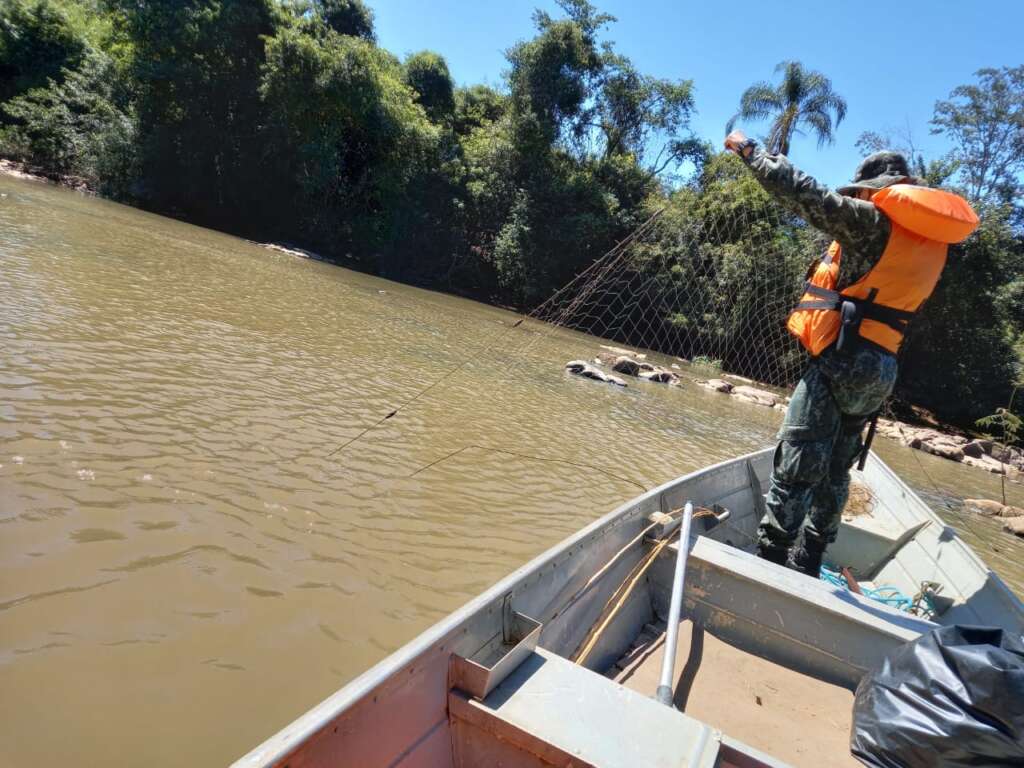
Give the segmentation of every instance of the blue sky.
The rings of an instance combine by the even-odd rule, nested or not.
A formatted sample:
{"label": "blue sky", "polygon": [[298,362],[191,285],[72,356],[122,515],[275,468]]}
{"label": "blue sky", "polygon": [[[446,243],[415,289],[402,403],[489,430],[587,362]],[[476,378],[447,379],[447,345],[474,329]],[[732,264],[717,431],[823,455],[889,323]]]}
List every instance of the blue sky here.
{"label": "blue sky", "polygon": [[[941,138],[930,136],[928,126],[935,100],[946,97],[955,86],[972,81],[973,72],[983,67],[1024,65],[1024,0],[891,0],[885,3],[842,0],[789,0],[770,4],[652,0],[604,0],[596,5],[619,19],[605,35],[647,75],[695,81],[697,113],[691,124],[699,136],[720,142],[726,120],[735,112],[741,92],[754,81],[773,78],[773,67],[783,59],[796,59],[830,77],[836,90],[848,101],[848,114],[837,134],[835,144],[818,150],[814,139],[797,139],[789,153],[798,166],[834,186],[849,178],[861,156],[853,144],[862,131],[910,126],[916,144],[927,154],[939,154],[946,148]],[[485,82],[499,85],[506,63],[503,52],[515,42],[533,36],[532,12],[537,6],[558,14],[556,3],[546,0],[366,0],[375,12],[379,44],[400,56],[427,48],[444,55],[459,85]],[[750,135],[761,135],[764,125],[744,126]]]}

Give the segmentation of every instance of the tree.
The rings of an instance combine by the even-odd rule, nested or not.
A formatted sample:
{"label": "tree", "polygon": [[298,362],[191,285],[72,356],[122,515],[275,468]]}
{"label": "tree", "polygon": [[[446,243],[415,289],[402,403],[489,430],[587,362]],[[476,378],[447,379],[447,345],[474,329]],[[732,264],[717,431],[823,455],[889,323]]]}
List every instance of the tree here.
{"label": "tree", "polygon": [[976,71],[977,83],[959,86],[952,91],[949,99],[936,102],[932,125],[932,133],[944,135],[954,143],[953,154],[959,165],[959,177],[972,201],[1002,204],[1018,202],[1024,192],[1022,181],[1024,173],[1024,65],[1016,67],[988,68]]}
{"label": "tree", "polygon": [[437,133],[403,81],[403,71],[396,58],[362,38],[341,35],[331,30],[321,39],[287,27],[268,40],[260,90],[268,118],[261,137],[269,150],[268,162],[274,179],[282,186],[273,196],[275,215],[281,225],[301,230],[308,241],[333,253],[351,252],[373,265],[379,254],[396,244],[395,221],[405,213],[411,182],[437,144]]}
{"label": "tree", "polygon": [[12,156],[53,173],[76,176],[110,196],[124,198],[134,177],[136,126],[133,113],[112,61],[101,52],[91,51],[77,69],[63,69],[59,80],[50,79],[46,88],[35,88],[2,104],[2,110],[14,123],[0,132],[0,149],[5,155]]}
{"label": "tree", "polygon": [[510,66],[508,80],[512,98],[512,116],[521,139],[536,144],[535,149],[550,147],[561,140],[570,141],[583,135],[587,128],[587,116],[584,112],[585,101],[602,65],[596,34],[614,18],[598,12],[584,0],[560,0],[560,5],[570,18],[554,19],[545,12],[536,11],[533,17],[539,34],[529,41],[519,43],[506,53]]}
{"label": "tree", "polygon": [[474,129],[495,123],[506,115],[508,107],[507,95],[487,85],[480,84],[457,89],[454,94],[454,129],[458,135],[467,135]]}
{"label": "tree", "polygon": [[260,69],[264,60],[264,39],[285,21],[276,0],[111,0],[134,46],[131,69],[138,91],[140,169],[146,204],[161,210],[185,214],[202,223],[250,232],[259,228],[261,219],[252,215],[261,188],[258,167],[262,148],[257,141],[262,109],[258,92]]}
{"label": "tree", "polygon": [[374,14],[365,4],[362,0],[313,0],[315,10],[329,28],[342,35],[358,37],[370,41],[375,41],[374,20]]}
{"label": "tree", "polygon": [[455,110],[454,84],[445,60],[438,54],[428,50],[408,56],[404,65],[406,81],[416,93],[419,102],[434,123],[449,122]]}
{"label": "tree", "polygon": [[[639,73],[628,59],[607,51],[604,58],[605,75],[597,103],[598,119],[604,146],[603,153],[606,158],[616,154],[632,154],[640,164],[645,164],[650,174],[656,176],[688,159],[698,161],[704,157],[703,144],[694,138],[678,139],[677,134],[687,127],[694,106],[692,81],[673,81],[655,78]],[[644,163],[655,136],[667,137],[651,162]]]}
{"label": "tree", "polygon": [[75,69],[84,57],[89,46],[80,30],[75,28],[61,6],[51,0],[6,0],[0,7],[0,102],[26,92],[32,88],[45,87],[49,79],[59,80],[63,69]]}
{"label": "tree", "polygon": [[765,143],[768,152],[788,154],[793,135],[804,133],[802,126],[806,126],[817,138],[819,147],[833,142],[835,130],[845,117],[847,106],[845,100],[834,91],[830,80],[819,72],[806,70],[799,61],[784,61],[776,66],[775,72],[784,74],[778,87],[764,81],[752,85],[741,95],[740,110],[727,122],[726,133],[730,132],[737,121],[771,119],[772,123]]}
{"label": "tree", "polygon": [[[479,214],[479,231],[487,235],[478,247],[496,270],[503,300],[527,305],[541,300],[597,258],[638,223],[646,197],[657,190],[657,173],[678,164],[692,147],[686,134],[692,104],[690,83],[659,80],[639,74],[628,59],[615,53],[612,42],[600,40],[603,31],[614,19],[584,0],[561,0],[562,19],[539,11],[533,15],[538,34],[508,50],[508,110],[501,122],[472,133],[466,142],[468,211]],[[640,165],[657,138],[665,148],[660,157]]]}

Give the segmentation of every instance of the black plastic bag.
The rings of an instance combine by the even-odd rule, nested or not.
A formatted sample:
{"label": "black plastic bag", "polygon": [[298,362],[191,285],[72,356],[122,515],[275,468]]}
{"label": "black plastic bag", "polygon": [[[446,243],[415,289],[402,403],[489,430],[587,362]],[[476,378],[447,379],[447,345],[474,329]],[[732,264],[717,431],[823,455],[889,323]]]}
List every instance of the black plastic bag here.
{"label": "black plastic bag", "polygon": [[1024,766],[1024,639],[997,628],[961,626],[939,628],[906,645],[886,659],[881,669],[864,676],[856,691],[851,738],[851,753],[865,764],[877,768],[960,768],[964,766]]}

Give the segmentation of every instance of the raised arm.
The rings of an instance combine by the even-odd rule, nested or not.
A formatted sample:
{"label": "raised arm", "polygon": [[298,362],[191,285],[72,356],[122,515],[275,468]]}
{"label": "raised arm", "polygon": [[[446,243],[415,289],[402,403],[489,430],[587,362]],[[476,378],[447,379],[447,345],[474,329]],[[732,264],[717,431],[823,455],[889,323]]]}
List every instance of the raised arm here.
{"label": "raised arm", "polygon": [[726,147],[735,152],[745,161],[762,186],[784,206],[805,220],[812,226],[837,240],[843,248],[840,282],[845,285],[860,277],[871,268],[884,249],[891,231],[889,219],[869,201],[841,195],[829,189],[798,169],[783,155],[765,153],[738,131],[727,137]]}
{"label": "raised arm", "polygon": [[756,147],[745,160],[762,186],[776,197],[780,203],[821,231],[844,243],[869,237],[881,227],[888,229],[888,220],[871,202],[841,195],[829,189],[798,169],[783,155],[771,155]]}

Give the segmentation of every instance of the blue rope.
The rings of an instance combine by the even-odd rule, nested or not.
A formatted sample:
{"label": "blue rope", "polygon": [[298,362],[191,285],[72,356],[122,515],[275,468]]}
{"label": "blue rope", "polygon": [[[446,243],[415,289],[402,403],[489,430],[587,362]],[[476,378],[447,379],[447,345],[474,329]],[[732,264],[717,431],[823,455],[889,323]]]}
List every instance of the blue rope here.
{"label": "blue rope", "polygon": [[[913,600],[901,592],[898,588],[888,585],[883,585],[873,588],[861,586],[862,593],[868,598],[891,606],[901,611],[910,612],[913,606]],[[820,579],[832,585],[848,590],[849,587],[845,579],[838,570],[822,565],[820,572]]]}

